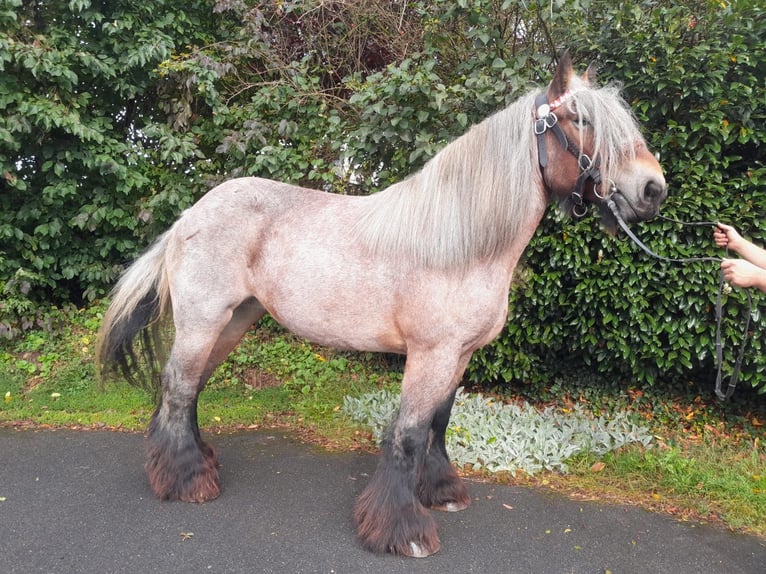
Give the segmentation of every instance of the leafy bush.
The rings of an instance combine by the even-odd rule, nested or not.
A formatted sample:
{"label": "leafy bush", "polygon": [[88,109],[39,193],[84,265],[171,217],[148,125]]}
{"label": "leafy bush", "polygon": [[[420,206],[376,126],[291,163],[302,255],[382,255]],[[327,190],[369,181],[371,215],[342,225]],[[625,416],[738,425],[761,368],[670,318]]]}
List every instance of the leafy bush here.
{"label": "leafy bush", "polygon": [[[238,175],[258,175],[346,193],[370,193],[410,174],[454,137],[534,84],[548,81],[556,54],[568,46],[579,63],[596,62],[603,79],[621,82],[653,150],[659,152],[672,191],[664,212],[681,220],[726,220],[756,241],[766,242],[763,208],[766,45],[762,3],[752,0],[648,0],[634,4],[591,0],[543,2],[512,0],[467,0],[338,2],[158,1],[147,8],[123,1],[99,6],[87,0],[39,4],[0,0],[0,99],[6,112],[0,120],[0,290],[0,329],[11,333],[42,320],[41,305],[79,303],[105,295],[119,270],[204,191],[222,179]],[[608,377],[648,384],[693,380],[709,385],[713,366],[713,305],[717,280],[716,265],[669,266],[649,259],[629,243],[604,237],[591,217],[575,223],[552,214],[545,219],[520,265],[508,325],[495,344],[478,353],[468,372],[473,381],[543,383],[560,370],[586,367]],[[680,227],[668,222],[651,222],[637,230],[657,252],[675,256],[714,254],[709,229]],[[765,367],[761,317],[756,311],[743,380],[757,387]],[[725,300],[726,366],[729,370],[744,311],[742,296],[736,292]]]}
{"label": "leafy bush", "polygon": [[[202,16],[207,16],[207,2],[194,0],[183,4],[164,0],[141,6],[130,2],[93,3],[89,0],[38,3],[4,0],[0,5],[0,104],[4,111],[0,119],[0,288],[0,328],[12,332],[31,322],[38,307],[47,304],[80,303],[104,294],[126,261],[131,260],[180,209],[192,203],[197,184],[189,184],[187,155],[194,156],[194,143],[187,135],[164,130],[165,114],[161,111],[160,80],[149,72],[187,42],[209,42],[213,37]],[[186,155],[170,148],[186,147]]]}
{"label": "leafy bush", "polygon": [[[745,0],[728,4],[716,2],[683,3],[665,2],[642,5],[599,3],[598,20],[582,20],[588,33],[571,37],[570,44],[584,55],[591,54],[599,64],[603,76],[623,82],[626,95],[645,129],[651,148],[659,153],[671,192],[663,210],[665,215],[688,221],[721,221],[731,223],[756,242],[766,241],[763,146],[766,135],[766,93],[762,81],[766,68],[763,7]],[[518,288],[513,292],[508,327],[495,344],[479,355],[471,374],[473,380],[496,379],[543,382],[559,369],[584,364],[615,377],[647,383],[694,379],[712,388],[715,371],[715,300],[719,272],[715,264],[670,265],[650,259],[629,242],[606,239],[595,231],[595,221],[576,223],[548,217],[528,249]],[[674,257],[724,254],[713,250],[711,228],[685,228],[669,222],[651,222],[636,230],[656,252]],[[724,298],[725,370],[730,372],[742,334],[745,296],[736,292]],[[761,383],[766,365],[763,355],[762,320],[756,306],[762,297],[754,292],[756,301],[743,380],[756,387]]]}

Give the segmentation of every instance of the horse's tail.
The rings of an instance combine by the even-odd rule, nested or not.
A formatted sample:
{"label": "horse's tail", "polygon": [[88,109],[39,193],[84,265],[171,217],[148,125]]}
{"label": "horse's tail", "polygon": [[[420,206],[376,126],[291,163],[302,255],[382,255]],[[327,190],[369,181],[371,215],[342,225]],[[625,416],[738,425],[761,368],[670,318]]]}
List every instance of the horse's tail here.
{"label": "horse's tail", "polygon": [[97,372],[101,380],[117,370],[132,384],[149,390],[157,396],[161,385],[160,379],[161,365],[165,356],[161,330],[162,320],[169,312],[170,296],[165,265],[165,253],[171,232],[166,232],[152,245],[150,249],[131,265],[121,277],[112,293],[112,300],[105,314],[99,333],[96,354]]}

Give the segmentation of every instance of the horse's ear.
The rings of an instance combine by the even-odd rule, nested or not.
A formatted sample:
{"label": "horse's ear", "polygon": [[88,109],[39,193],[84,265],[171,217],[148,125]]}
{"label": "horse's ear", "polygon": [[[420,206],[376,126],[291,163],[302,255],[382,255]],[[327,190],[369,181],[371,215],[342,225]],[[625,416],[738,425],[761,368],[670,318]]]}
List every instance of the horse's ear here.
{"label": "horse's ear", "polygon": [[548,98],[551,102],[568,91],[570,81],[574,73],[571,56],[569,52],[565,51],[560,57],[555,73],[548,90]]}
{"label": "horse's ear", "polygon": [[581,77],[587,84],[592,86],[596,84],[597,78],[597,68],[595,63],[591,63],[584,72]]}

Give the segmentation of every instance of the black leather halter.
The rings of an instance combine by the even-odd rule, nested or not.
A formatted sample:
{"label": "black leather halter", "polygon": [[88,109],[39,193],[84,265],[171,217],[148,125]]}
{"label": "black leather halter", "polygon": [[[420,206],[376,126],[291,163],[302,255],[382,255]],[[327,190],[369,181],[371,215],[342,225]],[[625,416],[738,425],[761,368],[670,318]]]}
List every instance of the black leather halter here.
{"label": "black leather halter", "polygon": [[602,182],[599,158],[593,159],[583,152],[567,135],[561,128],[554,110],[558,107],[572,94],[568,92],[552,103],[548,102],[547,94],[543,93],[537,96],[535,102],[535,115],[534,130],[537,137],[539,166],[544,177],[548,159],[545,134],[550,130],[556,137],[562,147],[573,155],[577,160],[580,171],[570,198],[572,205],[572,212],[575,217],[583,217],[587,211],[587,201],[584,196],[585,183],[589,180],[593,182],[594,188]]}

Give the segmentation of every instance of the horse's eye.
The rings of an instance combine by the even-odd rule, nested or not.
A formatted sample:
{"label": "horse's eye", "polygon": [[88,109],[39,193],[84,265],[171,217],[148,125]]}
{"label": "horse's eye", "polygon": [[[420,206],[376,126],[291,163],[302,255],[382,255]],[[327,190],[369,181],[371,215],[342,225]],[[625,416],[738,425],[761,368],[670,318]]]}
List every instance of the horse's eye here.
{"label": "horse's eye", "polygon": [[591,126],[591,124],[588,120],[581,116],[576,117],[576,122],[579,128],[580,127],[585,128]]}

